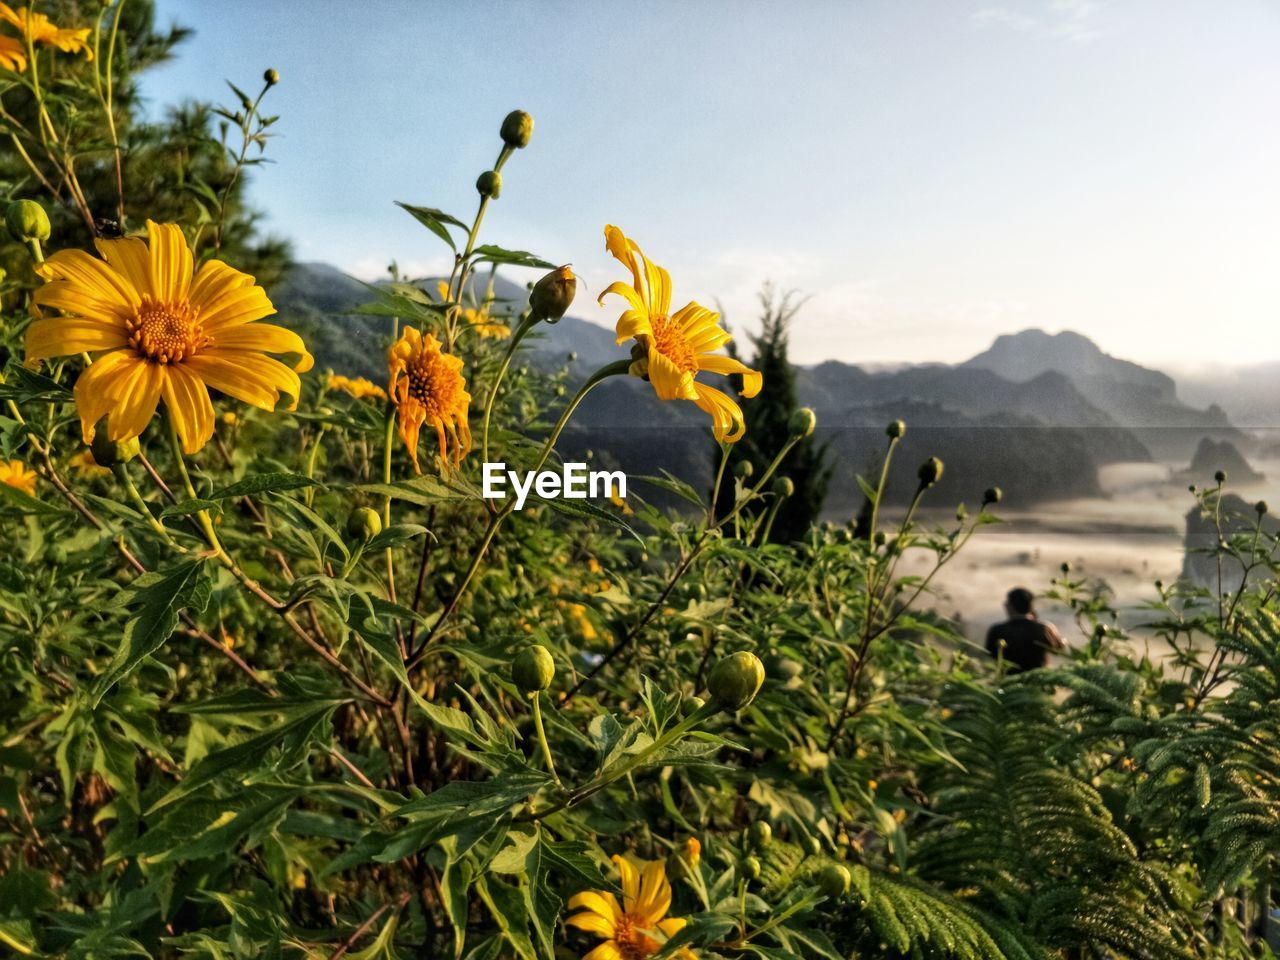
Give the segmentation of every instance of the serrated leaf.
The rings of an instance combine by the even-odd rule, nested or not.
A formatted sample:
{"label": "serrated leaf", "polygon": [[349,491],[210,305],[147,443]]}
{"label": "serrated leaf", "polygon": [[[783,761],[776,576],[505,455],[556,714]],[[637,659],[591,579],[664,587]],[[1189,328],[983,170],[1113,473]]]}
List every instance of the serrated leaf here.
{"label": "serrated leaf", "polygon": [[400,201],[395,201],[396,205],[405,210],[421,224],[444,241],[456,252],[456,244],[448,230],[447,226],[455,226],[465,231],[469,229],[462,222],[438,209],[408,204]]}
{"label": "serrated leaf", "polygon": [[526,251],[510,250],[494,245],[482,245],[475,248],[473,254],[478,262],[485,262],[494,264],[533,267],[545,269],[554,269],[555,265],[538,257]]}
{"label": "serrated leaf", "polygon": [[90,702],[96,707],[112,687],[134,670],[143,659],[160,648],[176,628],[180,612],[187,608],[200,613],[207,604],[210,593],[210,583],[204,573],[203,560],[196,559],[183,562],[165,573],[149,576],[146,586],[135,587],[130,603],[139,605],[138,613],[126,623],[121,644],[113,661],[94,686]]}

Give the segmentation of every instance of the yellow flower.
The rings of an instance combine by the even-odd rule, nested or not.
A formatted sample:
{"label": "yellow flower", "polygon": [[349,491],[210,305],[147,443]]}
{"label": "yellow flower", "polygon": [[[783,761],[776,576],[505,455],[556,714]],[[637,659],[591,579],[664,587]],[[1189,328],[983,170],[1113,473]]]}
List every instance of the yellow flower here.
{"label": "yellow flower", "polygon": [[[0,2],[0,21],[9,23],[34,44],[52,45],[67,53],[85,52],[87,59],[93,59],[93,53],[88,41],[90,28],[66,29],[59,28],[44,14],[31,12],[27,6],[14,11],[8,4]],[[0,65],[13,70],[26,70],[26,50],[24,44],[20,41],[5,37],[0,45]]]}
{"label": "yellow flower", "polygon": [[37,477],[36,472],[29,470],[20,460],[14,459],[7,462],[0,461],[0,482],[8,486],[34,497]]}
{"label": "yellow flower", "polygon": [[[671,937],[687,925],[685,919],[666,917],[671,905],[672,894],[663,863],[659,861],[635,864],[620,855],[612,858],[619,871],[623,895],[621,906],[613,894],[607,891],[583,891],[570,899],[568,908],[583,910],[567,919],[567,924],[605,939],[585,956],[583,960],[642,960],[658,952],[663,944],[651,934],[659,933],[663,939]],[[681,948],[673,955],[683,960],[696,960],[696,954],[687,948]]]}
{"label": "yellow flower", "polygon": [[107,476],[111,474],[110,470],[97,464],[90,451],[86,449],[69,458],[68,463],[78,474],[85,477],[102,476]]}
{"label": "yellow flower", "polygon": [[22,42],[14,38],[4,35],[0,35],[0,68],[16,72],[25,71],[27,62],[25,48]]}
{"label": "yellow flower", "polygon": [[330,372],[328,378],[328,389],[341,390],[358,399],[374,398],[379,399],[386,399],[387,393],[380,387],[363,377],[351,378]]}
{"label": "yellow flower", "polygon": [[661,400],[689,399],[711,416],[716,441],[733,442],[741,438],[746,430],[739,405],[722,391],[697,382],[696,377],[702,371],[726,375],[737,374],[743,376],[743,397],[754,397],[762,387],[762,376],[734,358],[712,354],[732,339],[718,324],[720,315],[693,301],[671,315],[671,280],[667,271],[647,259],[637,245],[611,224],[605,228],[607,250],[632,272],[633,283],[614,282],[599,296],[599,303],[610,293],[623,297],[629,305],[616,324],[617,343],[633,338],[641,349],[641,355],[632,366],[632,374],[647,377]]}
{"label": "yellow flower", "polygon": [[634,511],[629,504],[626,499],[622,498],[615,492],[611,492],[610,497],[611,503],[625,515],[633,515]]}
{"label": "yellow flower", "polygon": [[[92,351],[97,357],[79,376],[73,391],[86,444],[92,442],[98,421],[106,415],[108,439],[121,442],[138,436],[146,429],[161,397],[188,454],[200,450],[214,433],[214,410],[207,390],[208,386],[262,409],[272,410],[284,391],[296,402],[301,388],[297,371],[310,370],[312,359],[298,335],[280,326],[254,322],[276,311],[254,278],[214,259],[194,270],[192,254],[178,225],[147,222],[149,244],[137,238],[95,240],[101,260],[79,250],[58,251],[36,269],[47,282],[33,295],[33,313],[39,317],[27,328],[26,343],[28,361]],[[300,354],[301,360],[292,369],[266,353]],[[42,309],[56,307],[63,316],[45,318]]]}
{"label": "yellow flower", "polygon": [[426,422],[436,430],[441,458],[447,464],[451,458],[456,467],[472,446],[468,418],[470,398],[462,371],[462,359],[441,352],[441,345],[431,333],[424,336],[411,326],[389,350],[389,394],[397,406],[400,435],[412,454],[415,469],[420,471],[417,450],[420,427]]}
{"label": "yellow flower", "polygon": [[[508,337],[511,332],[509,325],[491,319],[487,307],[480,310],[459,306],[459,314],[476,333],[483,338],[490,339],[502,339]],[[449,302],[449,284],[441,280],[437,287],[442,302]]]}
{"label": "yellow flower", "polygon": [[701,845],[699,840],[695,837],[689,837],[686,842],[685,849],[685,857],[691,866],[696,867],[700,864]]}

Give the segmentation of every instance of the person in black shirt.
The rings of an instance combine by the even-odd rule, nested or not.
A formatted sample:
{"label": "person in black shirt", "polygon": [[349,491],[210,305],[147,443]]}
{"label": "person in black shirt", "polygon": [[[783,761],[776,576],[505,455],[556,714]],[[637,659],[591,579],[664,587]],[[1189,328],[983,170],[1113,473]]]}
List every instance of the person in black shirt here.
{"label": "person in black shirt", "polygon": [[1048,622],[1039,620],[1034,612],[1033,595],[1029,590],[1019,587],[1008,591],[1004,606],[1009,619],[990,628],[986,640],[986,649],[993,658],[1003,658],[1009,672],[1019,672],[1047,666],[1050,653],[1062,653],[1067,647],[1056,628]]}

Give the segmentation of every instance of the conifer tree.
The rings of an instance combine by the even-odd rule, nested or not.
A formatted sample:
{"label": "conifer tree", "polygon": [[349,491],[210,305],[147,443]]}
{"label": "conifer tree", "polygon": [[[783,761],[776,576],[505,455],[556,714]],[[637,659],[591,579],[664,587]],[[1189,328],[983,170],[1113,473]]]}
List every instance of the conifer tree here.
{"label": "conifer tree", "polygon": [[[788,358],[790,324],[805,302],[793,292],[780,293],[771,285],[766,285],[759,295],[762,313],[760,333],[751,337],[756,354],[749,366],[763,374],[765,387],[757,397],[743,404],[746,427],[746,437],[733,445],[717,504],[718,514],[732,508],[733,490],[732,480],[742,463],[750,463],[753,475],[759,477],[791,435],[791,417],[800,406],[796,394],[795,370]],[[781,543],[800,539],[819,516],[827,492],[832,470],[827,457],[827,445],[811,435],[798,443],[779,466],[775,476],[792,480],[794,491],[781,505],[770,530],[770,538]],[[737,357],[735,345],[731,343],[728,352]]]}

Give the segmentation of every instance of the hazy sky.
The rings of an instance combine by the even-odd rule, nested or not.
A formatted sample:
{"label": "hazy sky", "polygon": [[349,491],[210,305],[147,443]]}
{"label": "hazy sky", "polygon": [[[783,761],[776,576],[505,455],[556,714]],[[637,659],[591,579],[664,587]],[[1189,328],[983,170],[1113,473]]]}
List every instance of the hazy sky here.
{"label": "hazy sky", "polygon": [[1030,326],[1081,330],[1114,354],[1167,366],[1280,359],[1280,4],[1258,0],[937,0],[933,2],[544,2],[447,3],[213,0],[159,0],[159,16],[196,29],[177,62],[154,71],[145,87],[156,109],[186,97],[226,99],[223,77],[251,87],[269,65],[283,74],[267,108],[282,115],[270,153],[278,163],[255,171],[251,195],[268,212],[270,229],[293,238],[299,259],[327,261],[364,277],[378,276],[392,257],[411,270],[438,271],[445,262],[439,242],[391,204],[394,199],[437,206],[469,221],[475,205],[474,177],[493,162],[501,117],[518,106],[537,118],[533,143],[508,163],[503,194],[486,219],[484,239],[573,264],[583,281],[574,313],[611,324],[619,308],[597,309],[593,296],[620,272],[603,250],[603,224],[618,224],[673,275],[676,300],[720,301],[732,325],[749,326],[759,285],[767,279],[812,295],[794,330],[793,357],[800,362],[958,360],[979,350],[997,334]]}

